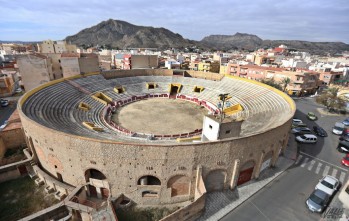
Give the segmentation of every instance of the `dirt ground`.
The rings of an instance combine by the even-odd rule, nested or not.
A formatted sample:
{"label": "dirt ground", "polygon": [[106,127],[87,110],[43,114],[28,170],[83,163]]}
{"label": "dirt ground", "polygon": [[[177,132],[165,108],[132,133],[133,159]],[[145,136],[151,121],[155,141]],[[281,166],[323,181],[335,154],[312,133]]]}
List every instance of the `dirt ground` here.
{"label": "dirt ground", "polygon": [[152,99],[143,100],[129,104],[118,109],[117,113],[113,117],[114,122],[123,127],[134,132],[163,135],[168,134],[178,134],[190,132],[202,128],[203,120],[203,116],[209,112],[206,109],[193,103],[187,101],[161,98],[154,98]]}

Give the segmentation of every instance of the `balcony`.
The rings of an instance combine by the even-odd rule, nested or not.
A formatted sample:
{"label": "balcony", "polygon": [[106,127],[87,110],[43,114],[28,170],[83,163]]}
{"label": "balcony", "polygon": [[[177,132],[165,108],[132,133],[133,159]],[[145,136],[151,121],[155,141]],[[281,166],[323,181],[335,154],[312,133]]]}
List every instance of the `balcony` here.
{"label": "balcony", "polygon": [[293,81],[293,83],[298,84],[303,84],[304,83],[304,79],[297,79]]}

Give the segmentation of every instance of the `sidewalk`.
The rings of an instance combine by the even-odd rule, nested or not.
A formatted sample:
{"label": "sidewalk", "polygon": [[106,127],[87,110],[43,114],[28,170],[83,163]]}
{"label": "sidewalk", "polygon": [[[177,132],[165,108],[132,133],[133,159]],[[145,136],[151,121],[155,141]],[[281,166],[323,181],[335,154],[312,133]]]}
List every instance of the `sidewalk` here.
{"label": "sidewalk", "polygon": [[284,154],[280,156],[277,162],[275,167],[267,170],[262,173],[258,180],[252,180],[244,185],[237,187],[234,191],[228,190],[217,192],[208,193],[206,198],[205,213],[196,221],[202,221],[206,220],[215,221],[220,219],[260,190],[261,189],[280,175],[287,169],[294,164],[297,157],[297,144],[292,137],[289,140],[288,146]]}

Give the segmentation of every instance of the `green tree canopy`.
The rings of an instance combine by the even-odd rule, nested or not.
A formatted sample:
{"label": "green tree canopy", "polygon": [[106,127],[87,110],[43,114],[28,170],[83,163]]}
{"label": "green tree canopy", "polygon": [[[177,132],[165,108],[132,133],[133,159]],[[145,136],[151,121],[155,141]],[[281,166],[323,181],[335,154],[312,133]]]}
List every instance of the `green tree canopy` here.
{"label": "green tree canopy", "polygon": [[281,87],[280,83],[276,82],[274,78],[269,78],[271,79],[262,79],[261,82],[275,88],[279,90],[282,90],[282,85]]}
{"label": "green tree canopy", "polygon": [[325,92],[316,98],[316,102],[323,105],[330,111],[340,111],[346,108],[346,102],[343,98],[339,97],[338,96],[338,88],[328,88]]}

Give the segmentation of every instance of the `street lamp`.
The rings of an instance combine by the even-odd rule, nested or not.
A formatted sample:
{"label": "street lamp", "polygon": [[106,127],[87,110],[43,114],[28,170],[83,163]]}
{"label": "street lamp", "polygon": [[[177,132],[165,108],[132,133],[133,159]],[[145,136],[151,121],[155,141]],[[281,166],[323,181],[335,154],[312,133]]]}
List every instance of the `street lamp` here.
{"label": "street lamp", "polygon": [[221,122],[222,122],[225,116],[224,113],[224,106],[229,94],[227,93],[223,94],[219,94],[218,97],[219,95],[219,99],[222,103],[221,108],[221,114],[220,118]]}

